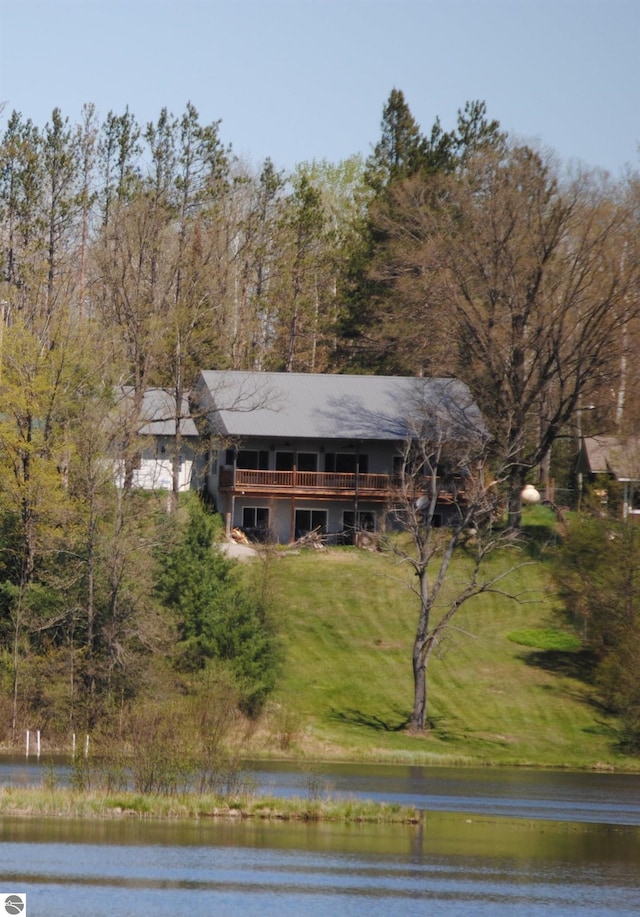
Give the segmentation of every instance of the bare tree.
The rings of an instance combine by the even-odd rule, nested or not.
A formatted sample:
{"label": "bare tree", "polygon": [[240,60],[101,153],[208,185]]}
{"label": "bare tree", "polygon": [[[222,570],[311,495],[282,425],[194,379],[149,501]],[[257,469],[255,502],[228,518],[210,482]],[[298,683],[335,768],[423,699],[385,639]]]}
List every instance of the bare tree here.
{"label": "bare tree", "polygon": [[[402,566],[409,566],[414,574],[410,587],[416,598],[419,611],[412,651],[414,694],[411,731],[421,732],[428,728],[428,663],[462,605],[481,593],[496,592],[507,595],[500,584],[516,566],[483,577],[484,561],[499,546],[513,545],[513,539],[504,529],[495,525],[499,503],[499,480],[489,474],[486,464],[489,443],[486,429],[465,387],[453,380],[443,380],[437,404],[430,398],[428,402],[418,395],[410,408],[408,434],[404,444],[398,486],[388,515],[393,527],[385,541]],[[468,566],[459,587],[452,586],[449,574],[456,550],[462,543],[467,547]]]}
{"label": "bare tree", "polygon": [[430,179],[411,179],[393,190],[393,207],[378,212],[378,222],[389,243],[375,270],[388,291],[384,305],[385,325],[401,329],[408,341],[408,327],[417,327],[416,346],[403,369],[420,372],[434,356],[454,374],[467,381],[489,420],[500,465],[509,468],[508,501],[510,527],[518,529],[521,510],[520,494],[527,474],[543,462],[557,436],[574,415],[581,401],[616,372],[621,328],[632,319],[640,304],[627,296],[637,282],[638,264],[621,264],[620,251],[632,228],[630,209],[617,189],[597,174],[581,172],[564,182],[553,162],[527,147],[514,146],[505,153],[486,152],[473,157],[461,174]]}

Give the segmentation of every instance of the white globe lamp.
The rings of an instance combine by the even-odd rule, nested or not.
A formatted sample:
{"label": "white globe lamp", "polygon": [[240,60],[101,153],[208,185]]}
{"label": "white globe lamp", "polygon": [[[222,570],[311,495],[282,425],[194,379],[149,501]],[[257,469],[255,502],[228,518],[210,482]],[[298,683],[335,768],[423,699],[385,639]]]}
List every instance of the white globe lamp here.
{"label": "white globe lamp", "polygon": [[530,506],[538,504],[541,499],[541,495],[534,485],[530,484],[526,484],[521,492],[521,499],[523,504]]}

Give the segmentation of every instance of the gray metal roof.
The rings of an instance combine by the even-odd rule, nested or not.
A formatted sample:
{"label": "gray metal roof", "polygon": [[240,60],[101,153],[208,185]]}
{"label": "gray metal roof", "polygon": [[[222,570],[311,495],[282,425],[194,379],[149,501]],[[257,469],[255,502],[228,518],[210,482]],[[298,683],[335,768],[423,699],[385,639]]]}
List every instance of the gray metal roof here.
{"label": "gray metal roof", "polygon": [[457,380],[448,378],[435,379],[362,375],[316,374],[225,371],[203,371],[195,392],[215,431],[223,436],[298,439],[317,439],[401,440],[416,433],[415,424],[428,415],[433,422],[436,415],[447,416],[450,432],[454,415],[460,436],[473,430],[477,433],[483,429],[481,417],[466,386]]}
{"label": "gray metal roof", "polygon": [[[158,388],[152,388],[144,392],[140,421],[141,425],[138,431],[139,435],[162,436],[176,436],[176,416],[175,394],[169,390]],[[190,412],[187,395],[185,394],[182,404],[180,422],[180,431],[183,436],[198,437],[198,431]],[[133,387],[124,386],[120,390],[124,408],[133,396]]]}

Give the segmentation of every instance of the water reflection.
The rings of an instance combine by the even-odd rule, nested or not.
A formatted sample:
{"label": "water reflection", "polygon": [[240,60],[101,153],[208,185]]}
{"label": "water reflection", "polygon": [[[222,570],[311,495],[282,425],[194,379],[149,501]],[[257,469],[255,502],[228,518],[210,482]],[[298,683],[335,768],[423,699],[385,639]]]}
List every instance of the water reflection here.
{"label": "water reflection", "polygon": [[280,917],[296,914],[366,914],[372,917],[399,911],[404,915],[433,913],[424,906],[435,906],[439,915],[495,915],[582,914],[588,917],[637,913],[640,830],[633,828],[561,824],[501,819],[491,821],[444,813],[430,816],[424,826],[393,826],[269,824],[249,822],[166,823],[131,821],[81,823],[64,820],[5,820],[0,828],[2,848],[1,887],[25,888],[34,913],[55,917],[130,915],[221,914],[278,913]]}

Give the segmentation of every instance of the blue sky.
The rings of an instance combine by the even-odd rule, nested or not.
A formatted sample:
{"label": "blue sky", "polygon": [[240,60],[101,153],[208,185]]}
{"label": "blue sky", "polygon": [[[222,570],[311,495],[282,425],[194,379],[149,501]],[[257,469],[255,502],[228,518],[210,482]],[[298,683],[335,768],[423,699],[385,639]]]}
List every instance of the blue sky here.
{"label": "blue sky", "polygon": [[402,90],[418,123],[426,133],[438,115],[446,130],[454,125],[457,110],[472,98],[486,101],[490,115],[512,134],[555,150],[565,162],[574,159],[610,170],[617,178],[626,165],[640,167],[640,0],[294,0],[0,0],[0,101],[5,103],[2,125],[13,108],[43,127],[56,105],[75,123],[85,102],[94,103],[100,116],[130,108],[142,124],[156,118],[164,105],[177,116],[191,100],[204,123],[221,119],[221,137],[236,153],[257,164],[270,155],[278,167],[288,169],[300,161],[325,158],[335,162],[359,152],[366,156],[379,137],[382,108],[393,86]]}

